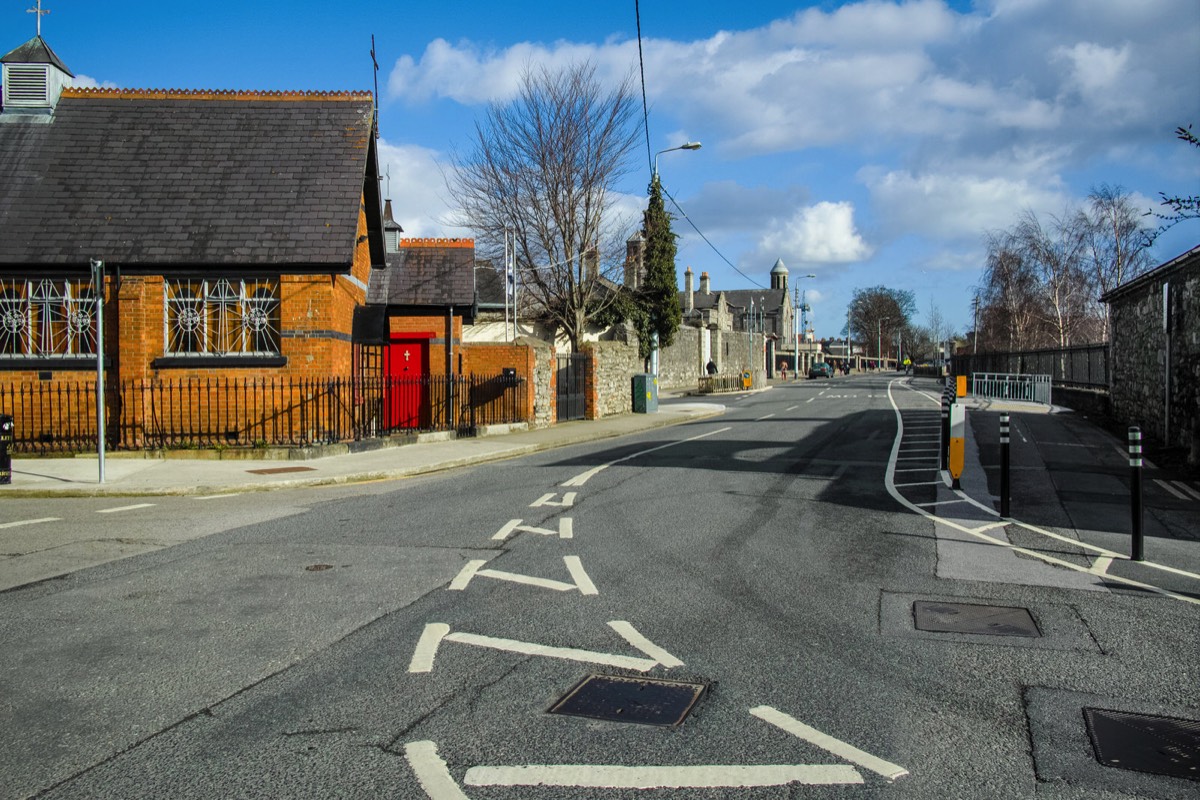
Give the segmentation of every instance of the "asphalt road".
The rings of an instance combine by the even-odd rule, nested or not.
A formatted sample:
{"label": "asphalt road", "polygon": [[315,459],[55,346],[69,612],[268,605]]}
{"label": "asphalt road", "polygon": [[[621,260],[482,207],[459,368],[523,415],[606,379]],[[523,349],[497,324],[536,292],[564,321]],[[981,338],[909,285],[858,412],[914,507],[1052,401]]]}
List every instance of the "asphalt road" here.
{"label": "asphalt road", "polygon": [[[920,429],[936,405],[880,376],[797,383],[736,399],[721,418],[414,480],[208,499],[156,498],[152,505],[105,500],[42,500],[27,509],[60,518],[64,538],[104,529],[147,551],[54,581],[0,593],[0,797],[228,797],[557,798],[1062,798],[1195,797],[1196,782],[1101,766],[1092,755],[1081,713],[1091,707],[1197,717],[1197,606],[1154,593],[1125,591],[966,535],[971,515],[945,510],[948,526],[913,510],[938,507],[940,489],[922,476]],[[913,603],[1027,608],[1038,637],[917,630]],[[614,722],[547,712],[592,674],[636,679]],[[704,690],[681,724],[666,726],[623,722],[639,712],[664,722],[670,703],[638,694],[647,678],[689,683]]]}

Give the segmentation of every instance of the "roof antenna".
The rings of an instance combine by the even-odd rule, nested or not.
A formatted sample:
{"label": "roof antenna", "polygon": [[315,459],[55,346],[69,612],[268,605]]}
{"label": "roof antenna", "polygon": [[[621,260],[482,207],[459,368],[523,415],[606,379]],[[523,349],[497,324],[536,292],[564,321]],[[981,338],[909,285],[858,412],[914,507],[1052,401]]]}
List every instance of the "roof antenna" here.
{"label": "roof antenna", "polygon": [[379,66],[376,58],[375,41],[373,33],[371,39],[371,48],[370,55],[373,63],[374,79],[374,117],[375,137],[379,139],[378,116],[378,76]]}
{"label": "roof antenna", "polygon": [[37,15],[37,36],[41,38],[41,25],[42,17],[50,13],[49,9],[41,9],[41,0],[36,0],[36,7],[28,9],[26,13],[32,13]]}

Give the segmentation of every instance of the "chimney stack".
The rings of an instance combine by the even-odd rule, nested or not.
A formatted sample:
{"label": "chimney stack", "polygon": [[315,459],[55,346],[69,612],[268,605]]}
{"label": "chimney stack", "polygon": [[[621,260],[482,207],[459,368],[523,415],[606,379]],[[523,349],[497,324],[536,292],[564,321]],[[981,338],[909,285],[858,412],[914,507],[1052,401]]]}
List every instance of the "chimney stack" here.
{"label": "chimney stack", "polygon": [[706,271],[701,273],[700,280],[700,293],[706,296],[710,294],[710,282],[709,275]]}
{"label": "chimney stack", "polygon": [[693,281],[694,273],[689,265],[685,271],[685,312],[690,314],[694,309],[694,288]]}

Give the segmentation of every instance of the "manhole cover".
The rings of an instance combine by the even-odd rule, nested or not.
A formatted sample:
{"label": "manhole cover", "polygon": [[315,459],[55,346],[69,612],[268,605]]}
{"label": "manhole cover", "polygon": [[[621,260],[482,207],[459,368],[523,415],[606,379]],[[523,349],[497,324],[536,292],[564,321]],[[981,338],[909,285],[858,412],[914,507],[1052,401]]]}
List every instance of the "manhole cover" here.
{"label": "manhole cover", "polygon": [[265,475],[289,473],[308,471],[315,471],[316,468],[299,466],[283,467],[247,470],[248,473],[255,474]]}
{"label": "manhole cover", "polygon": [[1010,636],[1041,637],[1040,630],[1027,609],[1020,607],[1005,607],[974,604],[915,601],[913,605],[914,624],[917,629],[925,631]]}
{"label": "manhole cover", "polygon": [[1084,707],[1083,713],[1097,761],[1106,766],[1200,781],[1200,722],[1180,719],[1122,712]]}
{"label": "manhole cover", "polygon": [[678,726],[690,712],[705,690],[705,685],[681,682],[616,676],[588,675],[550,708],[547,713],[578,716],[602,720],[664,726]]}

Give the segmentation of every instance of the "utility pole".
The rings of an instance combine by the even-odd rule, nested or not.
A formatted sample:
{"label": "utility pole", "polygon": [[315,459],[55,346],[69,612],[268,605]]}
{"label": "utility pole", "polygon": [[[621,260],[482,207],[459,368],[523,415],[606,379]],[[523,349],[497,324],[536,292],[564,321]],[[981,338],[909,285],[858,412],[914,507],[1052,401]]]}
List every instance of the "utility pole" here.
{"label": "utility pole", "polygon": [[105,416],[104,348],[103,329],[104,270],[104,262],[91,258],[90,263],[92,272],[93,290],[95,294],[96,338],[96,371],[97,375],[96,392],[98,471],[98,483],[105,484],[105,451],[106,441]]}

